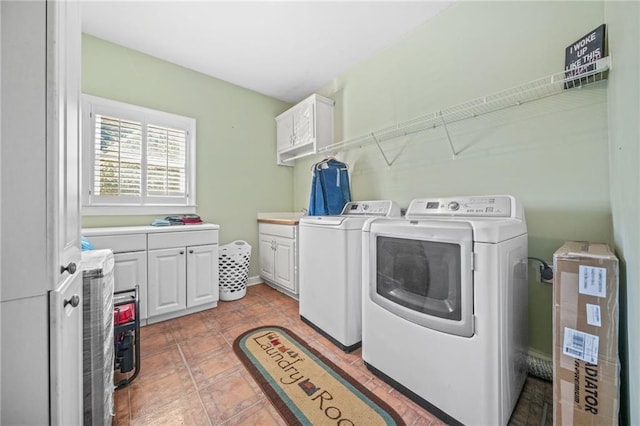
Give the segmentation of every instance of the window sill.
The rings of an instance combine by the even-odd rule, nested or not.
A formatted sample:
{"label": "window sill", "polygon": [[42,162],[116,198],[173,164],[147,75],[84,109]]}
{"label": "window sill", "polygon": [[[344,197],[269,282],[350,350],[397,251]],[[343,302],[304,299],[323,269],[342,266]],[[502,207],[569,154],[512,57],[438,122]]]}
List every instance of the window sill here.
{"label": "window sill", "polygon": [[109,205],[107,206],[82,206],[81,213],[82,216],[122,215],[164,215],[187,214],[196,214],[196,206],[158,205],[137,206],[115,205]]}

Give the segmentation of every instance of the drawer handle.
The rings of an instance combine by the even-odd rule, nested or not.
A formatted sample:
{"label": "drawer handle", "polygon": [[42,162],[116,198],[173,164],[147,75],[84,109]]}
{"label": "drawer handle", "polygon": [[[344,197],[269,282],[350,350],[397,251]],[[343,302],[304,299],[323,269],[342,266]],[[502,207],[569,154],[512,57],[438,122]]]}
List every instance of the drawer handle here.
{"label": "drawer handle", "polygon": [[192,250],[189,250],[189,253],[192,254],[194,253],[194,250],[190,249]]}
{"label": "drawer handle", "polygon": [[72,308],[74,308],[78,306],[80,300],[78,295],[74,295],[69,299],[64,301],[63,308],[70,304]]}
{"label": "drawer handle", "polygon": [[62,275],[65,271],[69,272],[70,275],[72,275],[76,272],[77,268],[77,266],[74,262],[70,262],[65,268],[65,266],[61,266],[60,268],[60,272]]}
{"label": "drawer handle", "polygon": [[182,250],[178,253],[181,255],[185,254],[184,253],[184,251]]}

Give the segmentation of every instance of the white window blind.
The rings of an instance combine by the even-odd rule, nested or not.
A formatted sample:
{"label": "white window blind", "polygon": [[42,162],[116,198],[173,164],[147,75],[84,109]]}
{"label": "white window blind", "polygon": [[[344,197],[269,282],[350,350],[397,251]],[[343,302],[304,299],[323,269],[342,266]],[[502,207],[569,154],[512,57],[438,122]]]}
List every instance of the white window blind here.
{"label": "white window blind", "polygon": [[123,195],[140,197],[142,184],[142,123],[96,114],[95,121],[95,156],[94,160],[95,164],[93,192],[96,196],[119,196]]}
{"label": "white window blind", "polygon": [[149,124],[147,136],[147,154],[148,164],[147,187],[148,194],[153,195],[182,195],[185,191],[185,160],[186,132],[181,130],[162,127]]}
{"label": "white window blind", "polygon": [[195,212],[195,119],[86,95],[83,104],[85,120],[85,154],[83,158],[83,182],[87,190],[83,192],[83,214],[111,214],[186,213]]}

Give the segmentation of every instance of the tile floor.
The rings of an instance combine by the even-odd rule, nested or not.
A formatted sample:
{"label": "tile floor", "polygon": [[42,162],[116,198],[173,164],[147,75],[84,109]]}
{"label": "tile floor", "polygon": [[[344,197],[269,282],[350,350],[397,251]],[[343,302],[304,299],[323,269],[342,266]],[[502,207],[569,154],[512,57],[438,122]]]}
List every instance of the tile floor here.
{"label": "tile floor", "polygon": [[[297,301],[263,284],[248,287],[246,297],[230,302],[220,302],[216,308],[176,319],[147,326],[141,329],[141,373],[131,384],[115,393],[116,414],[113,425],[284,425],[283,421],[235,355],[231,346],[234,339],[245,330],[261,325],[282,325],[306,340],[308,345],[318,350],[384,400],[398,412],[408,425],[442,425],[441,421],[379,379],[366,369],[360,357],[360,349],[347,355],[300,320]],[[510,422],[514,426],[551,424],[552,404],[551,384],[530,376]]]}

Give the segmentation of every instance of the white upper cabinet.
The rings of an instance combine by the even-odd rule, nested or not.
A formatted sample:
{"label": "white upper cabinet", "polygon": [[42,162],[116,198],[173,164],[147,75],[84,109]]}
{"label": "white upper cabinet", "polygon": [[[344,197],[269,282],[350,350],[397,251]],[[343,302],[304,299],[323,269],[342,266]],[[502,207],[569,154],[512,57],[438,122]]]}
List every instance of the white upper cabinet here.
{"label": "white upper cabinet", "polygon": [[276,117],[277,141],[277,164],[293,166],[295,159],[314,154],[321,148],[331,145],[333,141],[333,108],[334,102],[330,99],[314,94],[300,103]]}

